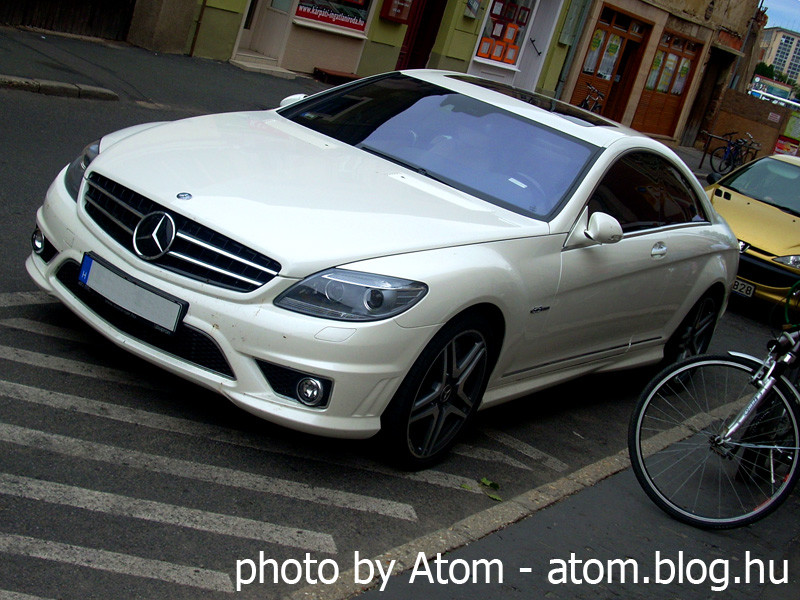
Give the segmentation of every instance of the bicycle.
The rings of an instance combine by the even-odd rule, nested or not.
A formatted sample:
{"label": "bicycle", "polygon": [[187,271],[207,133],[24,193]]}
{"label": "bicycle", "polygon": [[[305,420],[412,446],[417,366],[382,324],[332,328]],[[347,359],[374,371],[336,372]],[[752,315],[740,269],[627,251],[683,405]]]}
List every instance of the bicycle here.
{"label": "bicycle", "polygon": [[749,132],[746,132],[747,139],[744,138],[732,139],[736,132],[730,132],[720,136],[728,139],[725,145],[715,148],[710,155],[710,162],[712,170],[720,174],[725,174],[737,167],[755,158],[760,147]]}
{"label": "bicycle", "polygon": [[588,89],[586,97],[579,103],[579,107],[599,114],[602,109],[602,102],[606,96],[592,85],[587,82],[587,87]]}
{"label": "bicycle", "polygon": [[800,352],[800,326],[795,325],[770,342],[767,356],[762,360],[732,351],[726,355],[699,355],[671,365],[656,376],[641,394],[629,424],[628,445],[633,470],[641,486],[654,503],[671,516],[690,525],[707,529],[726,529],[750,524],[770,514],[789,496],[800,476],[800,393],[797,388],[797,358]]}

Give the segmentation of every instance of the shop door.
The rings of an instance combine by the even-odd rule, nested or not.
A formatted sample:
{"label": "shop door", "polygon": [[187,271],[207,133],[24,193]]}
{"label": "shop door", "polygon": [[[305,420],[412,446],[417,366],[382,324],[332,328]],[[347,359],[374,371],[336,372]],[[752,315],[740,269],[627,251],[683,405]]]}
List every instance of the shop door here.
{"label": "shop door", "polygon": [[670,32],[664,32],[653,62],[632,124],[633,128],[646,133],[670,136],[674,133],[696,65],[696,60],[702,48],[701,44]]}
{"label": "shop door", "polygon": [[252,0],[251,4],[245,19],[239,44],[239,50],[248,49],[264,56],[277,59],[280,55],[289,22],[289,12],[291,5],[291,0]]}
{"label": "shop door", "polygon": [[638,73],[642,55],[651,26],[623,13],[604,7],[597,24],[570,102],[578,106],[589,93],[588,85],[592,85],[605,96],[599,113],[619,121],[624,113],[634,81]]}
{"label": "shop door", "polygon": [[446,5],[446,0],[413,0],[409,16],[407,31],[402,44],[396,67],[398,69],[410,69],[426,67],[439,30]]}

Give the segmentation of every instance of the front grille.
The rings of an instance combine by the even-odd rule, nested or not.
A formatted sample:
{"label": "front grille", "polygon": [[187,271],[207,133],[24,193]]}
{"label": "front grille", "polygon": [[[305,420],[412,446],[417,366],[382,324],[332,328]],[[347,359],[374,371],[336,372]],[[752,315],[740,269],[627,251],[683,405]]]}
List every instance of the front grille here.
{"label": "front grille", "polygon": [[73,261],[66,261],[57,272],[57,278],[66,288],[98,316],[122,332],[135,338],[146,344],[193,364],[228,378],[235,379],[233,371],[223,353],[212,338],[203,332],[185,324],[181,323],[173,335],[157,330],[150,324],[121,310],[100,296],[81,285],[78,280],[80,265]]}
{"label": "front grille", "polygon": [[172,272],[212,285],[241,292],[253,291],[268,282],[280,271],[281,264],[205,226],[195,222],[93,171],[89,178],[84,198],[87,214],[111,237],[130,252],[135,254],[133,243],[133,233],[141,219],[148,214],[161,211],[170,215],[175,223],[176,237],[168,253],[157,259],[148,261]]}
{"label": "front grille", "polygon": [[800,277],[786,269],[774,263],[759,259],[749,254],[741,254],[738,271],[738,275],[743,278],[754,283],[773,288],[790,288],[797,282]]}

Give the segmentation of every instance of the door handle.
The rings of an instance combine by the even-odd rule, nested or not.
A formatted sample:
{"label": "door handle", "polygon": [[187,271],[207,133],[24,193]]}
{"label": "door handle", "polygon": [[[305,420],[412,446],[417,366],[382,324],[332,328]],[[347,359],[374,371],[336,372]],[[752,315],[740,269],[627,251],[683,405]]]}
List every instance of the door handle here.
{"label": "door handle", "polygon": [[655,259],[659,259],[665,257],[668,250],[666,245],[662,242],[657,242],[653,247],[651,251],[651,257]]}

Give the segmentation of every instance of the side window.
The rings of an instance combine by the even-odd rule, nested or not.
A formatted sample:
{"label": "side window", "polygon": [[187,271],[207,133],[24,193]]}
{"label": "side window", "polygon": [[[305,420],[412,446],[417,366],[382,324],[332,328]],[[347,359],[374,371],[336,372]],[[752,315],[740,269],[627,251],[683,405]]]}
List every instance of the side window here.
{"label": "side window", "polygon": [[658,227],[693,222],[703,222],[708,220],[699,199],[681,172],[665,159],[651,152],[633,152],[622,157],[607,172],[589,202],[590,213],[601,211],[615,217],[620,223],[624,233]]}

